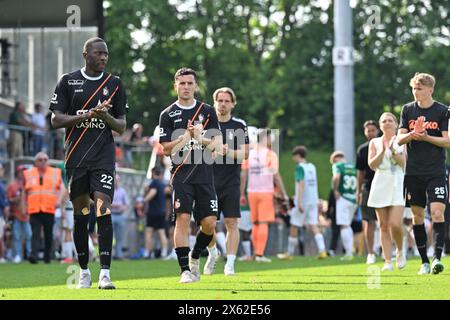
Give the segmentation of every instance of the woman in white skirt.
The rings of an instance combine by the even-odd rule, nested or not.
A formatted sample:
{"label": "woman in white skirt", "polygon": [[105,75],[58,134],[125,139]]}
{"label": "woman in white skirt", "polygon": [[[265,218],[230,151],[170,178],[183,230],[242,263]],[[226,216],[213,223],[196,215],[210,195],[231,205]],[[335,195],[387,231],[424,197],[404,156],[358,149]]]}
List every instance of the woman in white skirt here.
{"label": "woman in white skirt", "polygon": [[406,260],[402,252],[403,242],[403,234],[402,223],[405,200],[403,191],[404,171],[406,158],[403,146],[399,146],[396,141],[397,121],[396,117],[390,112],[386,112],[381,115],[379,122],[380,128],[383,133],[381,137],[375,138],[370,141],[369,148],[368,164],[375,173],[368,200],[368,206],[375,208],[378,220],[380,224],[382,251],[385,259],[385,264],[382,270],[387,271],[393,270],[393,265],[391,259],[392,253],[392,239],[393,237],[396,245],[396,264],[398,269],[404,268],[406,264]]}

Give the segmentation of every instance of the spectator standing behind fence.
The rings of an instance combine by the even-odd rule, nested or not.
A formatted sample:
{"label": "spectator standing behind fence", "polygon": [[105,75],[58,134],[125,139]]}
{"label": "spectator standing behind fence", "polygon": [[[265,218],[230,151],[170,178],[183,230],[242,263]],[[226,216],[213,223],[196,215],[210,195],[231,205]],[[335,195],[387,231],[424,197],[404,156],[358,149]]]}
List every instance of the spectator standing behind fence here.
{"label": "spectator standing behind fence", "polygon": [[162,168],[156,167],[152,169],[152,180],[149,186],[148,191],[143,201],[148,202],[146,215],[147,217],[147,226],[145,236],[145,249],[144,256],[145,258],[152,257],[154,247],[153,232],[156,231],[160,239],[161,245],[161,257],[164,258],[168,255],[168,240],[166,236],[166,201],[165,190],[166,186],[162,179],[163,177],[163,172]]}
{"label": "spectator standing behind fence", "polygon": [[3,179],[4,175],[4,168],[2,164],[0,164],[0,263],[4,263],[5,262],[4,253],[5,252],[4,247],[3,239],[5,228],[5,218],[7,218],[9,214],[9,206],[7,198],[6,189],[2,181],[1,180]]}
{"label": "spectator standing behind fence", "polygon": [[46,120],[45,115],[43,111],[43,107],[40,103],[36,103],[34,107],[34,112],[31,117],[31,121],[34,126],[32,133],[31,139],[32,153],[33,156],[44,149],[44,140],[46,129]]}
{"label": "spectator standing behind fence", "polygon": [[7,193],[10,206],[10,212],[13,218],[13,231],[14,257],[14,263],[20,263],[23,259],[22,237],[25,242],[25,252],[27,258],[31,253],[31,239],[32,235],[31,226],[29,222],[29,216],[26,210],[22,207],[20,202],[24,186],[24,174],[25,166],[18,166],[16,170],[16,178],[8,186]]}
{"label": "spectator standing behind fence", "polygon": [[29,169],[24,172],[25,182],[24,191],[22,195],[22,205],[27,208],[27,211],[30,216],[30,221],[32,229],[32,251],[29,258],[30,263],[34,264],[37,263],[38,253],[41,237],[41,229],[44,228],[44,239],[45,243],[44,254],[44,263],[50,263],[51,259],[54,217],[57,206],[60,206],[62,197],[64,193],[65,189],[60,169],[48,166],[48,158],[47,154],[43,152],[39,152],[35,157],[35,166]]}
{"label": "spectator standing behind fence", "polygon": [[396,141],[397,119],[391,112],[386,112],[381,115],[379,122],[383,136],[372,139],[369,145],[369,151],[368,164],[375,172],[368,200],[368,206],[375,208],[380,225],[381,235],[381,241],[385,262],[382,271],[393,271],[393,266],[391,260],[392,240],[394,240],[396,245],[396,264],[398,269],[402,269],[406,266],[406,261],[402,252],[403,246],[403,215],[405,202],[403,185],[404,177],[404,170],[406,158],[403,146],[399,146]]}
{"label": "spectator standing behind fence", "polygon": [[378,126],[374,120],[368,120],[363,124],[364,134],[367,139],[367,141],[358,147],[356,157],[357,183],[356,198],[359,205],[360,205],[363,222],[363,226],[364,236],[367,247],[367,257],[366,264],[375,264],[376,258],[374,251],[374,237],[376,226],[376,221],[377,219],[375,209],[367,206],[367,202],[374,174],[374,171],[369,168],[368,161],[368,149],[369,143],[372,139],[377,137],[379,133]]}
{"label": "spectator standing behind fence", "polygon": [[[32,123],[28,120],[26,116],[25,106],[22,102],[16,101],[14,111],[10,115],[8,124],[13,127],[10,128],[9,143],[9,157],[12,158],[22,157],[24,154],[24,137],[27,132],[23,131],[28,127],[32,127]],[[25,128],[20,129],[19,126],[23,126]]]}
{"label": "spectator standing behind fence", "polygon": [[120,184],[120,176],[116,174],[114,194],[113,201],[111,205],[112,222],[113,228],[113,232],[115,240],[115,252],[114,259],[120,260],[123,259],[123,245],[125,228],[126,220],[126,214],[125,214],[129,207],[129,202],[126,191]]}

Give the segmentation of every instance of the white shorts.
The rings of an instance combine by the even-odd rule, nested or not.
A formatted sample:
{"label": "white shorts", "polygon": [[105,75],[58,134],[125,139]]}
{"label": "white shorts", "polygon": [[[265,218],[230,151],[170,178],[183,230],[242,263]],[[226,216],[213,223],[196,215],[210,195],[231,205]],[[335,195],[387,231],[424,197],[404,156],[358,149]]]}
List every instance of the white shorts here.
{"label": "white shorts", "polygon": [[336,224],[339,225],[343,225],[350,226],[357,208],[357,204],[354,203],[342,197],[340,197],[336,202]]}
{"label": "white shorts", "polygon": [[403,218],[407,219],[411,219],[413,218],[412,211],[410,207],[405,207],[404,210]]}
{"label": "white shorts", "polygon": [[72,210],[70,210],[66,209],[65,212],[64,218],[61,217],[61,227],[64,229],[73,230],[74,228],[74,214]]}
{"label": "white shorts", "polygon": [[241,217],[239,220],[238,225],[238,229],[244,231],[248,232],[252,230],[252,226],[251,217],[250,211],[246,210],[242,210],[241,213]]}
{"label": "white shorts", "polygon": [[300,212],[297,207],[296,207],[289,211],[290,219],[290,224],[297,227],[302,227],[306,224],[307,225],[318,225],[318,206],[317,204],[313,204],[311,205],[306,205],[303,213],[300,213]]}
{"label": "white shorts", "polygon": [[0,238],[3,238],[4,234],[5,226],[6,225],[5,221],[3,217],[0,217]]}

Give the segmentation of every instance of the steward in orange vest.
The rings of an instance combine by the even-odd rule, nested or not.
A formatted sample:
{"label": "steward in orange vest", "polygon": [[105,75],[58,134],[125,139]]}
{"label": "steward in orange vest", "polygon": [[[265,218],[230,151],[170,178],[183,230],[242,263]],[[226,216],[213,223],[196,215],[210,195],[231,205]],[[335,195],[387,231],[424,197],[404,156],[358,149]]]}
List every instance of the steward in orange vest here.
{"label": "steward in orange vest", "polygon": [[38,253],[40,248],[41,238],[41,231],[44,230],[44,263],[50,263],[52,256],[52,249],[54,217],[57,206],[59,207],[65,190],[61,169],[48,167],[48,155],[42,151],[35,155],[35,167],[24,171],[24,191],[22,195],[22,202],[30,216],[30,222],[32,229],[32,249],[29,258],[30,263],[34,264],[38,262]]}
{"label": "steward in orange vest", "polygon": [[29,169],[24,172],[25,180],[25,189],[27,196],[27,210],[30,215],[40,213],[55,214],[57,204],[60,199],[62,176],[61,169],[47,166],[43,172],[36,167]]}

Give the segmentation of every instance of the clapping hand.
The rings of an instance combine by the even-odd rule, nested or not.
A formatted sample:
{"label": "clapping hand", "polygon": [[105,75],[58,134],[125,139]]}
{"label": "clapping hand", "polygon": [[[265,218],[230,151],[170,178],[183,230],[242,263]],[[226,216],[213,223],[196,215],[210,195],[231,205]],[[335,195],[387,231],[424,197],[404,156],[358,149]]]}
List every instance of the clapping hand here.
{"label": "clapping hand", "polygon": [[421,117],[418,117],[415,123],[414,129],[411,133],[413,140],[424,140],[427,135],[425,117],[423,116],[419,116]]}

